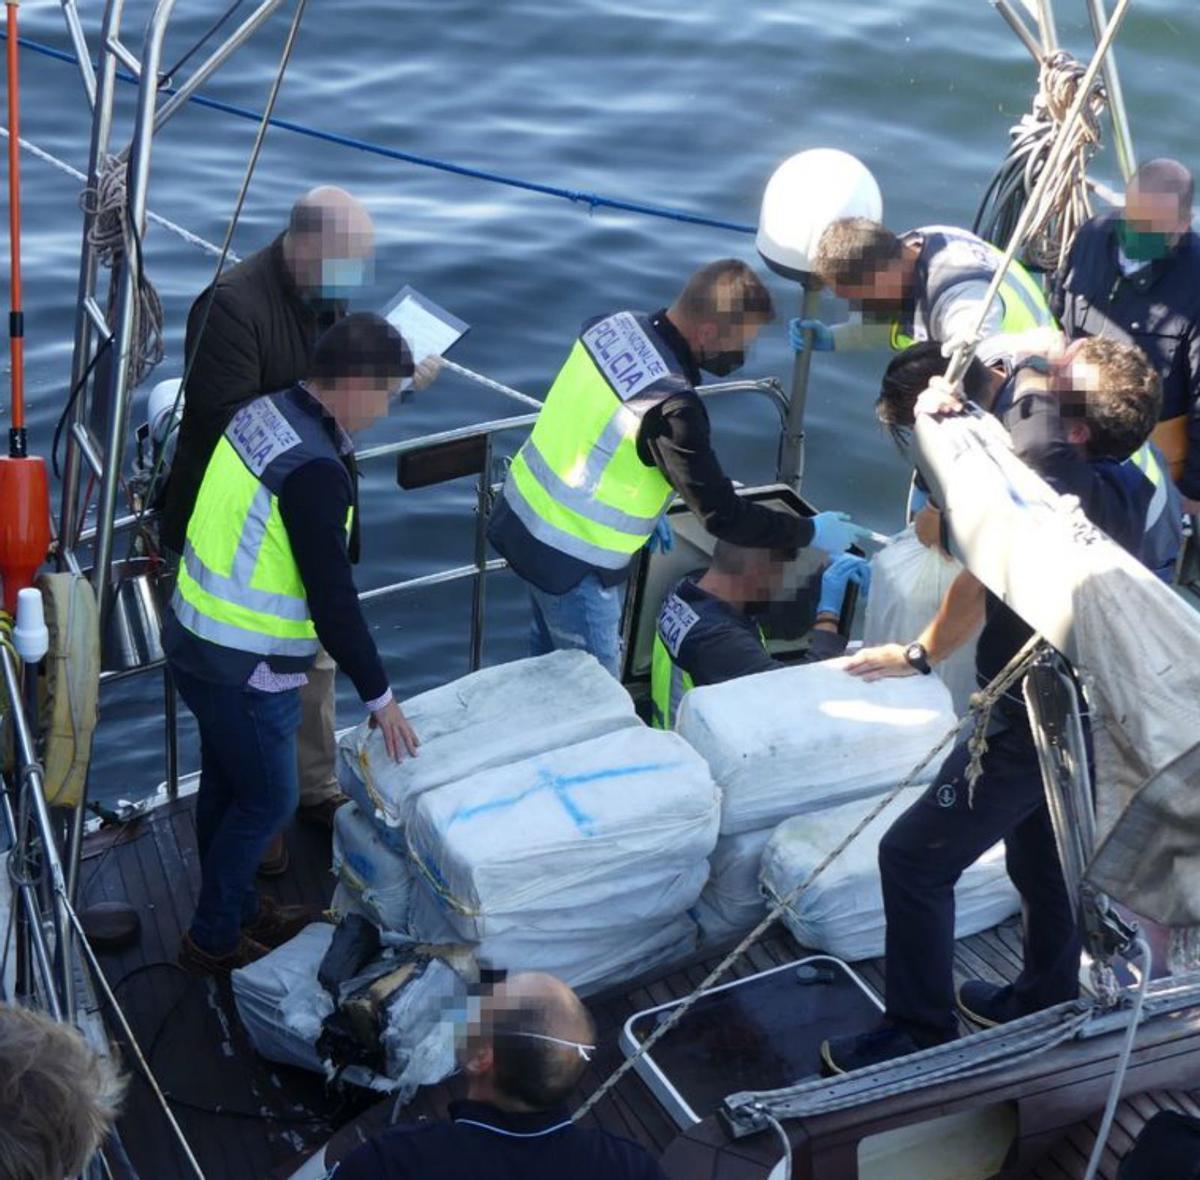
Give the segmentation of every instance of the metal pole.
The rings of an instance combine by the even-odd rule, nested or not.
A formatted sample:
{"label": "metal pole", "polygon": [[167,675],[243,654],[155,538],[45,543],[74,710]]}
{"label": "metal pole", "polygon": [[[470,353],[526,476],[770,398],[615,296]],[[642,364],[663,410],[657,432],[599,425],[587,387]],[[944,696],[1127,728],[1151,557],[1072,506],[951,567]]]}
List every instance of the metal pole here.
{"label": "metal pole", "polygon": [[[94,106],[87,178],[88,187],[97,186],[102,161],[108,152],[112,126],[112,113],[116,79],[116,60],[106,47],[111,36],[119,30],[125,0],[107,0],[101,30],[101,69]],[[75,389],[81,382],[91,360],[93,325],[86,309],[93,298],[98,267],[95,252],[89,240],[96,215],[90,207],[84,207],[76,311],[75,334],[70,388]],[[60,554],[71,554],[78,542],[77,525],[81,456],[73,431],[66,431],[67,439],[59,524]],[[67,423],[71,427],[83,421],[87,398],[86,391],[81,391]]]}
{"label": "metal pole", "polygon": [[60,0],[69,35],[77,61],[89,108],[95,110],[97,85],[95,73],[77,9],[75,0]]}
{"label": "metal pole", "polygon": [[1022,19],[1006,0],[989,0],[994,7],[1018,37],[1036,62],[1040,65],[1042,58],[1042,48],[1030,32]]}
{"label": "metal pole", "polygon": [[487,436],[482,468],[478,476],[474,559],[476,571],[473,587],[470,662],[470,671],[474,672],[481,667],[486,593],[486,579],[488,566],[486,529],[490,506],[492,454],[491,436]]}
{"label": "metal pole", "polygon": [[[109,569],[112,550],[112,527],[121,475],[130,408],[129,370],[133,340],[134,308],[138,275],[134,271],[141,266],[143,258],[126,256],[121,277],[114,328],[116,339],[111,358],[112,366],[108,430],[104,454],[105,467],[97,509],[97,529],[93,575],[98,614],[103,628],[112,595]],[[140,235],[144,233],[146,204],[157,92],[157,80],[164,37],[176,0],[159,0],[146,30],[134,134],[131,141],[127,216]]]}
{"label": "metal pole", "polygon": [[[1114,54],[1111,50],[1104,59],[1103,72],[1118,164],[1124,180],[1128,181],[1136,169],[1136,159],[1117,65]],[[1095,41],[1099,45],[1107,18],[1104,0],[1088,0],[1087,7]]]}
{"label": "metal pole", "polygon": [[41,767],[36,758],[36,749],[21,702],[21,685],[16,669],[14,657],[6,645],[0,645],[0,658],[6,690],[11,706],[10,712],[19,774],[22,780],[22,789],[28,796],[41,843],[48,882],[53,894],[53,922],[60,969],[63,1002],[70,1007],[73,996],[74,980],[70,962],[65,882],[44,793],[44,781]]}
{"label": "metal pole", "polygon": [[[812,355],[813,333],[804,331],[804,349],[795,355],[791,388],[777,475],[779,479],[800,494],[805,464],[805,444],[804,423]],[[820,289],[816,284],[804,283],[801,301],[801,319],[815,318],[818,309]]]}
{"label": "metal pole", "polygon": [[1046,54],[1053,53],[1058,47],[1058,37],[1052,0],[1037,0],[1037,19],[1043,47]]}
{"label": "metal pole", "polygon": [[999,265],[994,273],[982,303],[969,340],[961,342],[950,361],[945,378],[954,385],[962,378],[976,350],[983,324],[1011,263],[1022,243],[1044,194],[1062,161],[1070,133],[1090,95],[1093,84],[1104,59],[1129,8],[1130,0],[1118,0],[1115,10],[1099,42],[1095,53],[1079,83],[1074,100],[1036,184],[1022,210]]}
{"label": "metal pole", "polygon": [[179,780],[178,747],[178,712],[177,693],[169,666],[164,662],[163,669],[164,691],[164,705],[166,724],[166,779],[169,799],[173,801],[178,798]]}
{"label": "metal pole", "polygon": [[[232,54],[253,35],[281,4],[284,0],[264,0],[254,12],[199,66],[191,73],[187,79],[158,110],[153,123],[153,130],[156,134],[161,128]],[[120,158],[126,159],[132,147],[128,147],[120,153]]]}

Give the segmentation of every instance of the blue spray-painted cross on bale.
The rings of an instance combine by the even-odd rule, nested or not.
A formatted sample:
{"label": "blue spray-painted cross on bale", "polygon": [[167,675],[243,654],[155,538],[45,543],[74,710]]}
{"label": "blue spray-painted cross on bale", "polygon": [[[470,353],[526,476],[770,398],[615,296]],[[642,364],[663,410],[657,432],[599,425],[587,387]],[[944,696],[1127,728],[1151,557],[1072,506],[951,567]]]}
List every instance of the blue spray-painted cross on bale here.
{"label": "blue spray-painted cross on bale", "polygon": [[678,761],[640,764],[604,769],[576,775],[554,774],[544,768],[538,768],[536,783],[513,795],[499,798],[454,811],[447,824],[447,829],[456,823],[473,819],[480,815],[509,808],[538,793],[548,792],[554,795],[581,834],[589,837],[595,835],[592,818],[577,803],[570,793],[575,789],[606,780],[625,778],[672,769],[681,765]]}

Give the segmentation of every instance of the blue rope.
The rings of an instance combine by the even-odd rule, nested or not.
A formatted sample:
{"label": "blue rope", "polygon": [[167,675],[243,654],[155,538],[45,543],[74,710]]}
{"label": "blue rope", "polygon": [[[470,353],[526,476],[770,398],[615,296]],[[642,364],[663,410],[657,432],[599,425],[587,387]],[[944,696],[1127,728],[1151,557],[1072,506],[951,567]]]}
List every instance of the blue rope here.
{"label": "blue rope", "polygon": [[[324,131],[289,120],[274,117],[267,121],[271,126],[310,138],[425,167],[584,204],[591,210],[605,208],[747,234],[755,234],[756,226],[687,212],[682,210],[614,198],[584,191],[563,188],[405,152],[339,133]],[[261,122],[261,112],[194,94],[189,102],[240,118]],[[78,66],[78,59],[74,55],[22,36],[18,41],[22,47],[52,59]],[[136,84],[138,79],[126,72],[118,71],[117,76],[121,81]],[[172,94],[174,89],[164,88],[163,93]],[[0,39],[7,35],[0,29]]]}

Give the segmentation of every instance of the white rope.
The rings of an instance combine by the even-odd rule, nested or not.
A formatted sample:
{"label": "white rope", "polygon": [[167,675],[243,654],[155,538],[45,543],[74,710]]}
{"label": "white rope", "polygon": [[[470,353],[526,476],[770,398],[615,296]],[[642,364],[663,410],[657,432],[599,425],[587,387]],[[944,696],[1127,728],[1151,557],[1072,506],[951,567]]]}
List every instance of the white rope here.
{"label": "white rope", "polygon": [[973,696],[970,709],[941,739],[900,783],[885,795],[800,883],[773,905],[766,915],[671,1012],[638,1047],[573,1114],[573,1120],[580,1120],[611,1090],[660,1039],[673,1029],[691,1008],[786,910],[792,906],[885,808],[907,788],[916,783],[932,761],[972,718],[977,710],[991,704],[1025,673],[1038,654],[1042,639],[1035,633],[986,687]]}
{"label": "white rope", "polygon": [[[190,244],[214,256],[220,256],[220,247],[171,220],[151,211],[147,211],[147,219]],[[20,136],[18,144],[31,155],[70,176],[82,185],[88,184],[86,174],[44,149]],[[241,261],[239,257],[230,250],[228,257],[236,262]],[[9,133],[6,127],[0,126],[0,133],[7,137]]]}
{"label": "white rope", "polygon": [[[988,189],[975,220],[974,230],[995,244],[1007,241],[1024,207],[1033,196],[1057,137],[1064,133],[1064,125],[1086,69],[1067,52],[1060,51],[1042,60],[1032,111],[1010,130],[1012,143],[1005,160]],[[1078,118],[1066,131],[1067,143],[1063,151],[1063,162],[1038,197],[1022,250],[1023,261],[1037,269],[1055,272],[1063,266],[1078,228],[1093,215],[1086,169],[1101,140],[1101,117],[1106,106],[1105,92],[1095,84]]]}
{"label": "white rope", "polygon": [[[131,269],[135,289],[129,380],[130,387],[136,387],[164,357],[163,310],[159,295],[146,275],[144,245],[130,219],[127,189],[127,165],[115,156],[104,159],[95,188],[85,186],[79,204],[94,217],[87,237],[101,264],[115,271],[121,265]],[[114,281],[110,286],[107,319],[112,324],[119,287]]]}
{"label": "white rope", "polygon": [[1125,1039],[1113,1078],[1101,1123],[1085,1175],[1084,1180],[1094,1180],[1101,1162],[1121,1095],[1128,1066],[1134,1046],[1152,970],[1152,953],[1147,941],[1140,934],[1137,939],[1141,974],[1132,1007]]}

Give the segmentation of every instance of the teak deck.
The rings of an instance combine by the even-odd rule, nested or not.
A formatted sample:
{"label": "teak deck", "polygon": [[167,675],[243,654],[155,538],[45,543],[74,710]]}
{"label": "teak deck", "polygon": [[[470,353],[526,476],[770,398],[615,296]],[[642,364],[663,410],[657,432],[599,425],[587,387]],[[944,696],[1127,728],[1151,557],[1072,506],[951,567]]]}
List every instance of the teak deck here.
{"label": "teak deck", "polygon": [[[391,1117],[392,1103],[377,1096],[331,1091],[317,1075],[264,1061],[255,1054],[241,1028],[229,988],[183,974],[173,963],[189,919],[199,882],[193,809],[187,798],[161,808],[114,838],[104,831],[87,842],[81,877],[81,903],[129,899],[141,909],[142,941],[130,951],[100,957],[143,1050],[209,1180],[284,1177],[340,1127],[332,1154],[337,1157]],[[630,1014],[690,994],[718,959],[713,957],[590,999],[602,1045],[581,1084],[580,1097],[594,1090],[621,1061],[618,1034]],[[135,1074],[120,1129],[126,1151],[142,1180],[169,1180],[190,1175],[147,1083]],[[594,1124],[635,1140],[661,1155],[679,1132],[640,1079],[631,1073],[590,1117]],[[288,834],[292,867],[278,880],[260,883],[265,893],[284,903],[328,904],[334,882],[329,870],[329,836],[296,824]],[[1005,982],[1020,970],[1020,932],[1016,920],[958,943],[956,973]],[[1200,1090],[1138,1094],[1122,1103],[1101,1175],[1113,1180],[1118,1162],[1146,1120],[1161,1108],[1200,1114]],[[1073,1180],[1082,1176],[1099,1117],[1066,1133],[1030,1174],[1038,1180]],[[735,979],[803,957],[805,951],[778,926],[735,965],[727,978]],[[695,1173],[695,1180],[764,1177],[755,1140],[715,1155],[713,1165]],[[454,1082],[422,1091],[400,1116],[404,1120],[441,1117],[456,1090]],[[854,965],[869,986],[882,991],[882,961],[874,960]]]}

